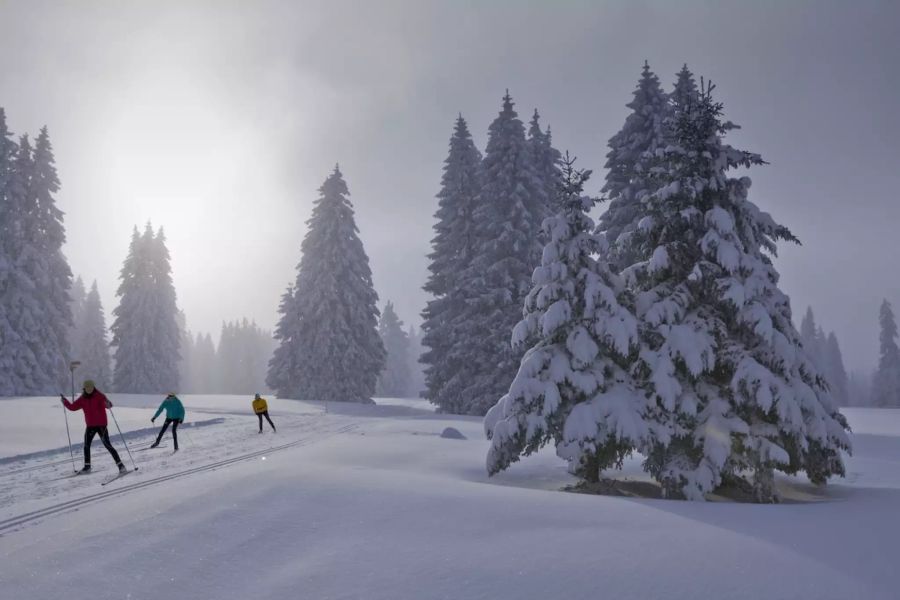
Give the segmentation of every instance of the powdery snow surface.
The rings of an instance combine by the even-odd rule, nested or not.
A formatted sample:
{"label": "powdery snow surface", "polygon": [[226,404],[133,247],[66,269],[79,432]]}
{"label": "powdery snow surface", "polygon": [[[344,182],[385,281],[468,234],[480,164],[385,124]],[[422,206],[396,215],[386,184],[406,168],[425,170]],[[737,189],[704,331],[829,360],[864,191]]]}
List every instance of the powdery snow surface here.
{"label": "powdery snow surface", "polygon": [[[178,455],[169,447],[133,453],[141,471],[101,488],[99,482],[114,471],[102,447],[95,441],[97,474],[52,482],[66,473],[67,450],[18,459],[9,458],[37,440],[56,448],[64,424],[51,399],[0,400],[0,598],[57,599],[232,599],[331,598],[388,599],[613,598],[622,599],[895,598],[900,582],[895,558],[900,547],[900,411],[855,409],[847,411],[855,432],[856,455],[848,461],[848,479],[823,491],[787,478],[779,482],[788,497],[807,501],[765,506],[715,502],[695,503],[582,495],[557,491],[572,481],[552,451],[539,453],[489,480],[483,467],[487,448],[480,419],[434,415],[425,404],[348,406],[269,400],[278,433],[259,435],[247,398],[185,396],[188,423],[206,423],[185,428]],[[113,396],[121,426],[129,430],[134,448],[147,446],[153,433],[141,433],[160,398]],[[458,428],[468,440],[446,440],[439,436],[444,427]],[[52,415],[60,420],[56,431],[44,421]],[[629,462],[625,471],[636,477],[640,468]]]}

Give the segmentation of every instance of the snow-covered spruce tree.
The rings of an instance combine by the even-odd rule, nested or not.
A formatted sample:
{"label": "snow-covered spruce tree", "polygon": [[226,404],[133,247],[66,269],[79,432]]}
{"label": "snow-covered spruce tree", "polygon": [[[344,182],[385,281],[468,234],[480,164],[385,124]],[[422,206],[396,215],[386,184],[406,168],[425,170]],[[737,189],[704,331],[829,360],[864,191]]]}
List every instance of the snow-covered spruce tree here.
{"label": "snow-covered spruce tree", "polygon": [[21,186],[16,187],[14,165],[17,152],[17,147],[7,126],[4,108],[0,107],[0,233],[0,313],[0,396],[8,396],[16,393],[22,388],[21,377],[17,370],[17,356],[22,345],[20,336],[14,325],[13,311],[16,306],[14,302],[17,279],[14,257],[18,249],[20,211],[16,209],[21,199]]}
{"label": "snow-covered spruce tree", "polygon": [[142,348],[146,334],[142,331],[144,318],[141,312],[143,301],[149,294],[149,279],[146,255],[146,238],[153,235],[148,225],[147,231],[143,237],[139,234],[137,227],[133,227],[129,250],[120,273],[120,284],[116,294],[120,298],[118,306],[112,311],[114,319],[110,328],[115,359],[114,376],[114,390],[127,392],[149,389],[151,382],[144,374],[142,363],[146,360]]}
{"label": "snow-covered spruce tree", "polygon": [[403,324],[395,312],[392,302],[388,301],[382,311],[378,326],[378,331],[386,352],[386,361],[377,381],[376,394],[380,397],[399,398],[406,397],[410,384],[409,356],[410,341],[406,333],[403,329]]}
{"label": "snow-covered spruce tree", "polygon": [[100,389],[110,389],[112,382],[111,360],[104,313],[96,281],[94,281],[90,291],[85,298],[80,321],[76,328],[79,336],[73,340],[73,347],[77,349],[73,357],[81,362],[79,372],[83,374],[85,378],[93,379]]}
{"label": "snow-covered spruce tree", "polygon": [[33,236],[43,262],[44,271],[33,278],[37,286],[35,294],[40,306],[39,311],[43,316],[41,320],[40,349],[45,377],[40,390],[44,393],[55,393],[67,379],[68,361],[70,354],[69,335],[73,322],[69,294],[72,283],[72,272],[62,249],[66,239],[62,212],[56,205],[55,195],[59,190],[60,185],[48,131],[46,125],[40,131],[35,144],[29,186],[29,209],[32,214],[27,235]]}
{"label": "snow-covered spruce tree", "polygon": [[423,290],[433,295],[423,312],[422,343],[426,348],[420,359],[425,368],[426,396],[442,413],[463,413],[462,390],[471,377],[472,362],[469,356],[466,341],[459,336],[459,323],[465,312],[465,268],[473,256],[474,240],[473,235],[474,209],[480,188],[479,177],[481,154],[475,146],[465,120],[459,115],[449,145],[449,152],[445,161],[436,211],[428,278]]}
{"label": "snow-covered spruce tree", "polygon": [[181,330],[178,324],[178,315],[177,298],[172,275],[170,254],[167,248],[165,234],[162,226],[158,231],[151,246],[151,272],[154,291],[156,318],[155,345],[151,346],[154,356],[156,383],[160,390],[176,391],[179,383],[179,372],[181,337]]}
{"label": "snow-covered spruce tree", "polygon": [[871,397],[873,406],[888,407],[900,407],[900,350],[897,343],[898,332],[895,317],[890,303],[885,299],[880,308],[879,318],[880,334],[879,338],[880,346],[879,362],[872,383]]}
{"label": "snow-covered spruce tree", "polygon": [[642,259],[630,252],[626,237],[637,228],[642,199],[652,191],[653,169],[661,164],[664,150],[667,146],[665,122],[669,115],[668,97],[662,89],[658,79],[645,60],[641,75],[631,101],[626,105],[631,110],[622,128],[608,142],[609,149],[605,166],[607,170],[606,181],[602,190],[609,200],[608,208],[599,218],[598,230],[604,233],[609,243],[608,260],[618,269],[624,268]]}
{"label": "snow-covered spruce tree", "polygon": [[535,170],[541,181],[544,189],[547,216],[558,213],[558,208],[555,203],[559,196],[558,189],[562,182],[561,162],[562,158],[561,154],[552,144],[552,135],[549,125],[544,133],[540,127],[540,117],[536,108],[529,126],[527,139]]}
{"label": "snow-covered spruce tree", "polygon": [[543,184],[535,170],[525,136],[524,127],[513,108],[512,100],[508,93],[504,97],[502,110],[490,127],[488,141],[480,175],[482,183],[475,210],[472,230],[473,248],[472,258],[464,272],[466,305],[461,317],[455,324],[457,338],[464,349],[469,378],[458,398],[462,404],[456,412],[483,416],[508,389],[517,372],[524,348],[511,348],[510,333],[521,318],[524,301],[529,290],[531,275],[541,256],[540,229],[547,207]]}
{"label": "snow-covered spruce tree", "polygon": [[58,181],[46,129],[43,129],[33,150],[27,136],[21,136],[8,178],[4,210],[5,215],[3,237],[4,254],[9,266],[0,294],[0,300],[9,329],[9,340],[0,351],[0,364],[5,365],[9,375],[4,384],[12,394],[41,395],[57,392],[66,379],[69,350],[68,338],[72,324],[69,290],[71,285],[71,272],[61,249],[65,239],[61,211],[56,207],[53,195],[58,191]]}
{"label": "snow-covered spruce tree", "polygon": [[115,318],[111,328],[115,350],[114,384],[116,391],[130,393],[163,393],[176,390],[179,382],[180,334],[177,318],[178,312],[168,250],[165,245],[165,236],[161,229],[156,236],[148,223],[142,236],[134,228],[131,244],[120,275],[121,282],[117,294],[121,301],[113,313]]}
{"label": "snow-covered spruce tree", "polygon": [[266,385],[277,393],[283,389],[286,395],[297,388],[298,372],[300,368],[299,358],[300,344],[299,338],[300,332],[300,322],[296,311],[293,285],[289,285],[282,295],[277,312],[282,315],[275,329],[274,337],[278,343],[268,365]]}
{"label": "snow-covered spruce tree", "polygon": [[637,323],[629,308],[630,298],[619,277],[612,273],[607,264],[594,258],[605,253],[606,239],[594,233],[594,224],[588,214],[596,201],[581,194],[590,172],[577,171],[568,157],[564,160],[563,179],[557,202],[561,211],[543,222],[548,239],[539,267],[533,272],[533,288],[525,300],[523,318],[513,331],[513,344],[520,345],[533,340],[508,391],[485,416],[485,431],[492,443],[487,458],[487,469],[492,475],[550,442],[556,443],[557,455],[569,461],[571,471],[589,481],[597,481],[602,470],[620,465],[625,456],[646,444],[650,434],[645,420],[649,407],[647,395],[635,386],[628,369],[637,357],[638,340]]}
{"label": "snow-covered spruce tree", "polygon": [[842,354],[836,334],[833,331],[828,334],[824,353],[826,366],[826,377],[829,383],[833,396],[840,406],[848,406],[848,376],[843,361]]}
{"label": "snow-covered spruce tree", "polygon": [[760,156],[726,146],[722,137],[736,126],[722,119],[722,105],[712,100],[710,84],[696,100],[675,108],[665,171],[660,172],[656,191],[648,197],[635,241],[653,250],[650,259],[626,269],[625,275],[636,296],[644,377],[657,402],[652,418],[653,443],[644,465],[669,494],[699,499],[726,481],[750,485],[758,502],[775,500],[774,471],[805,472],[814,483],[823,483],[831,476],[845,473],[840,451],[850,449],[846,422],[833,403],[827,385],[804,352],[792,322],[789,298],[778,288],[778,275],[771,261],[778,240],[795,241],[793,235],[747,199],[750,179],[729,177],[728,170],[763,164]]}
{"label": "snow-covered spruce tree", "polygon": [[378,309],[368,258],[359,237],[347,186],[337,166],[320,189],[321,196],[316,200],[302,247],[302,255],[293,292],[284,295],[280,308],[281,316],[275,336],[281,343],[270,362],[268,384],[279,396],[301,399],[358,402],[372,402],[376,381],[385,361],[385,351],[377,331]]}

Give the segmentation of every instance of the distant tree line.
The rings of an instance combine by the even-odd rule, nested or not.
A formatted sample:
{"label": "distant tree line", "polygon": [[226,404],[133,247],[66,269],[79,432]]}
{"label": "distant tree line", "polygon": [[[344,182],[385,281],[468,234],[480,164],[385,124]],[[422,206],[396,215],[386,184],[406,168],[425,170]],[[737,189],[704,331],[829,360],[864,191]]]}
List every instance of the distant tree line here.
{"label": "distant tree line", "polygon": [[275,342],[270,331],[259,328],[256,323],[245,318],[239,321],[223,323],[218,346],[214,345],[210,334],[193,334],[183,329],[182,343],[184,358],[181,365],[182,389],[184,393],[207,394],[245,394],[264,393],[268,391],[265,381],[268,363],[274,350]]}

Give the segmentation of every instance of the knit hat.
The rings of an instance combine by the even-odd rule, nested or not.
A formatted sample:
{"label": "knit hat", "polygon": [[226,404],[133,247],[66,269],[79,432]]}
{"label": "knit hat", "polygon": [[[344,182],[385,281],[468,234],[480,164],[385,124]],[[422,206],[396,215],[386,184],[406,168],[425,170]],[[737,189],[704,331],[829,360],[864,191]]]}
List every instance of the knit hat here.
{"label": "knit hat", "polygon": [[88,379],[84,381],[83,386],[83,390],[87,393],[91,393],[95,390],[95,385],[93,380]]}

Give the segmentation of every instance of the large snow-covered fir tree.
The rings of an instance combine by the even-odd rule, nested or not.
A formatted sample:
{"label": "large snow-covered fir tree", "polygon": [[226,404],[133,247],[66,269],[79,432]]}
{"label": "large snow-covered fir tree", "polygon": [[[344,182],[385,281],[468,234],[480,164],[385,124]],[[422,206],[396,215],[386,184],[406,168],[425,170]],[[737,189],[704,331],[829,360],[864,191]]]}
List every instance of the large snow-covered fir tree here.
{"label": "large snow-covered fir tree", "polygon": [[94,281],[84,301],[80,316],[80,320],[75,329],[77,337],[73,338],[72,347],[72,355],[73,359],[80,361],[79,371],[85,379],[93,379],[100,389],[111,389],[112,380],[111,359],[104,312],[96,281]]}
{"label": "large snow-covered fir tree", "polygon": [[114,320],[111,328],[115,350],[114,386],[116,391],[131,393],[164,393],[177,390],[179,382],[179,371],[181,338],[175,289],[172,281],[170,259],[162,229],[155,234],[149,223],[142,235],[134,228],[129,251],[120,274],[121,283],[117,291],[120,302],[113,312]]}
{"label": "large snow-covered fir tree", "polygon": [[0,106],[0,230],[3,234],[0,238],[0,396],[11,395],[18,391],[21,379],[15,369],[15,358],[16,350],[20,345],[20,336],[14,328],[11,316],[12,300],[11,288],[14,284],[14,262],[13,255],[16,238],[11,234],[17,229],[17,215],[14,209],[15,196],[13,191],[14,163],[17,147],[8,128],[4,109]]}
{"label": "large snow-covered fir tree", "polygon": [[879,337],[880,349],[878,366],[872,381],[871,397],[873,406],[890,407],[900,407],[900,349],[897,342],[898,334],[897,325],[891,304],[885,299],[880,307],[879,318],[880,333]]}
{"label": "large snow-covered fir tree", "polygon": [[379,312],[368,259],[358,233],[348,189],[340,171],[337,167],[320,188],[321,195],[315,202],[311,218],[307,221],[308,231],[302,243],[302,257],[298,266],[295,285],[283,297],[279,310],[281,316],[274,336],[280,343],[269,364],[267,383],[279,396],[301,399],[358,402],[372,402],[377,378],[384,364],[385,351],[377,330]]}
{"label": "large snow-covered fir tree", "polygon": [[473,255],[464,273],[466,306],[456,326],[457,338],[463,345],[470,375],[458,397],[461,406],[453,411],[475,415],[484,415],[508,389],[517,372],[524,348],[512,348],[509,334],[521,318],[524,300],[530,288],[531,275],[541,256],[540,227],[548,209],[544,185],[534,166],[522,123],[513,107],[513,102],[508,93],[504,96],[502,110],[489,129],[489,136],[480,174],[482,185],[477,199],[472,230]]}
{"label": "large snow-covered fir tree", "polygon": [[516,346],[531,342],[509,390],[485,416],[485,430],[492,443],[487,457],[487,469],[492,475],[549,442],[555,443],[558,455],[569,461],[570,469],[588,481],[596,481],[603,469],[618,465],[628,453],[647,444],[649,433],[645,418],[649,408],[647,397],[635,384],[628,370],[636,357],[638,345],[637,323],[629,307],[631,300],[619,277],[611,272],[607,263],[595,258],[605,252],[605,238],[594,233],[594,224],[588,214],[595,201],[581,193],[589,173],[574,169],[572,159],[565,160],[564,177],[557,204],[560,212],[544,221],[547,239],[540,265],[533,273],[533,287],[524,302],[524,316],[515,329],[512,340]]}
{"label": "large snow-covered fir tree", "polygon": [[72,281],[68,263],[62,252],[65,236],[62,212],[58,209],[54,196],[59,188],[52,150],[46,128],[42,129],[34,149],[27,136],[22,136],[18,145],[11,144],[4,116],[0,114],[0,169],[5,170],[2,181],[3,205],[0,216],[3,234],[0,273],[0,306],[3,318],[0,328],[0,394],[42,395],[57,392],[67,378],[70,334],[72,319],[69,292]]}
{"label": "large snow-covered fir tree", "polygon": [[609,243],[607,260],[611,261],[615,267],[621,269],[642,259],[628,252],[627,236],[637,228],[642,201],[652,190],[653,169],[663,161],[663,151],[667,146],[665,122],[669,115],[668,97],[661,87],[658,79],[645,60],[641,75],[631,101],[626,106],[631,110],[622,128],[609,140],[605,166],[607,170],[606,181],[602,191],[609,200],[608,209],[599,217],[598,230],[603,232]]}
{"label": "large snow-covered fir tree", "polygon": [[376,394],[381,397],[400,398],[407,396],[410,384],[409,354],[410,348],[410,340],[403,328],[403,324],[394,310],[393,303],[388,301],[382,311],[378,326],[378,331],[386,352],[386,361],[377,381]]}
{"label": "large snow-covered fir tree", "polygon": [[42,388],[47,379],[44,364],[43,350],[39,347],[42,341],[42,303],[37,296],[38,286],[34,279],[47,269],[33,234],[36,224],[30,209],[29,182],[33,166],[33,149],[27,134],[19,138],[13,167],[10,200],[10,227],[4,231],[4,237],[8,242],[8,251],[12,266],[2,304],[19,342],[3,349],[11,355],[12,367],[11,378],[14,394],[37,395],[43,393]]}
{"label": "large snow-covered fir tree", "polygon": [[760,156],[727,146],[722,137],[736,126],[722,119],[722,106],[711,98],[712,85],[673,108],[665,168],[658,171],[655,191],[647,197],[637,231],[629,243],[651,258],[626,268],[625,275],[636,296],[644,376],[657,404],[651,416],[653,441],[644,466],[661,482],[667,494],[699,499],[726,481],[750,486],[758,501],[774,500],[774,471],[804,472],[815,484],[845,472],[840,451],[849,449],[846,421],[835,406],[826,383],[804,351],[791,320],[789,298],[778,288],[778,275],[771,260],[779,240],[794,241],[793,234],[748,200],[749,177],[730,177],[727,171],[762,164]]}
{"label": "large snow-covered fir tree", "polygon": [[460,325],[466,311],[466,267],[474,256],[475,240],[473,236],[474,212],[480,187],[479,178],[481,155],[473,142],[465,120],[461,115],[457,119],[444,165],[436,212],[428,279],[424,287],[425,291],[433,295],[423,312],[422,343],[426,348],[420,359],[425,366],[426,397],[443,412],[454,413],[463,412],[462,390],[470,378],[473,364],[469,355],[466,340],[460,336]]}
{"label": "large snow-covered fir tree", "polygon": [[36,285],[35,294],[40,304],[39,312],[44,316],[41,320],[40,348],[46,376],[43,386],[44,393],[52,393],[59,389],[59,383],[65,382],[70,349],[68,336],[72,326],[72,318],[69,293],[72,283],[72,272],[62,249],[66,239],[62,211],[57,207],[55,198],[60,186],[52,148],[47,127],[43,127],[36,139],[29,185],[29,208],[33,216],[28,233],[34,239],[43,261],[45,270],[34,277]]}

